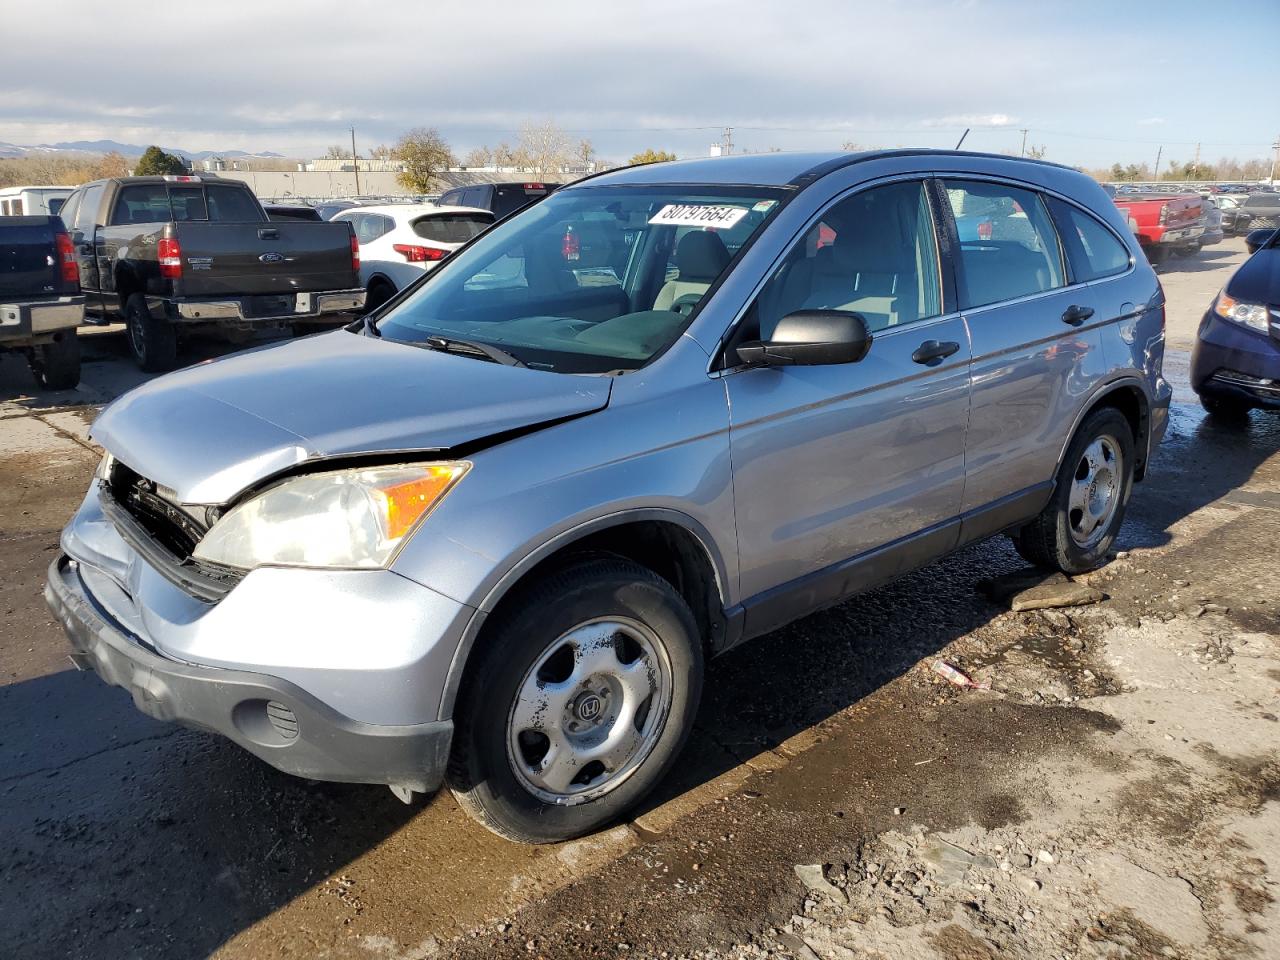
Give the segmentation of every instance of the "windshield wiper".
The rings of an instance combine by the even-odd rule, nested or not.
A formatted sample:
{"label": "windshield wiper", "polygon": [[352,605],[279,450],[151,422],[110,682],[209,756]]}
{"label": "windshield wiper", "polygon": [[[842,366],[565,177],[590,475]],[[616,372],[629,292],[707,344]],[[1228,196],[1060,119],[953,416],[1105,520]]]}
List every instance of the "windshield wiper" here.
{"label": "windshield wiper", "polygon": [[525,363],[507,351],[490,344],[436,335],[427,337],[420,345],[447,353],[477,356],[505,365],[525,367]]}

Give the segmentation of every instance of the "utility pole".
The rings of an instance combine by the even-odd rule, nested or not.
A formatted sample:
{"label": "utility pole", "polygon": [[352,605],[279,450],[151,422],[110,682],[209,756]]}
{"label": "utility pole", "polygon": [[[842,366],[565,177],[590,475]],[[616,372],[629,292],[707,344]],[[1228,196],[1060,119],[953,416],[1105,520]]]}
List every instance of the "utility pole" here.
{"label": "utility pole", "polygon": [[722,147],[722,156],[727,156],[733,153],[733,127],[727,126],[723,129],[721,149]]}
{"label": "utility pole", "polygon": [[355,175],[355,191],[358,197],[361,193],[360,188],[358,164],[358,155],[356,151],[356,142],[355,138],[354,127],[350,129],[351,137],[353,160],[353,164]]}
{"label": "utility pole", "polygon": [[1162,145],[1158,148],[1153,179],[1157,182],[1159,181],[1159,171],[1162,153]]}
{"label": "utility pole", "polygon": [[1277,165],[1280,160],[1280,135],[1272,145],[1274,151],[1272,164],[1269,178],[1269,182],[1274,186]]}
{"label": "utility pole", "polygon": [[1026,142],[1029,129],[1021,129],[1022,137],[1022,141],[1020,151],[1020,157],[1026,157]]}

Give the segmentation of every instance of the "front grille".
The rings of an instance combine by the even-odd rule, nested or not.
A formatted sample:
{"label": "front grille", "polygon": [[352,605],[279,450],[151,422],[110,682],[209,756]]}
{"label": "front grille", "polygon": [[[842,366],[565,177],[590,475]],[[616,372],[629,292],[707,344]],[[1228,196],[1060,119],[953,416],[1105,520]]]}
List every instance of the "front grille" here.
{"label": "front grille", "polygon": [[[244,576],[240,571],[220,567],[195,560],[192,555],[208,528],[199,516],[206,508],[189,508],[177,503],[172,492],[145,478],[116,459],[100,487],[100,502],[104,514],[113,524],[122,538],[128,543],[160,574],[198,599],[213,602],[220,601]],[[207,519],[211,523],[217,520],[217,510],[210,510]]]}
{"label": "front grille", "polygon": [[1247,223],[1247,227],[1251,230],[1258,229],[1275,229],[1280,227],[1280,216],[1253,216]]}
{"label": "front grille", "polygon": [[188,559],[207,530],[207,526],[198,520],[195,515],[164,495],[169,492],[118,461],[113,462],[107,485],[112,498],[153,537],[179,560]]}

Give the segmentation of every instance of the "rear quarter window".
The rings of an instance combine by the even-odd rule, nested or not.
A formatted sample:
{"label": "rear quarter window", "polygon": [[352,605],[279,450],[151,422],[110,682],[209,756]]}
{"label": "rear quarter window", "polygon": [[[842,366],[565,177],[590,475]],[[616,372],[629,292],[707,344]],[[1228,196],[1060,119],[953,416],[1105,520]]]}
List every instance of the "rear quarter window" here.
{"label": "rear quarter window", "polygon": [[420,218],[411,225],[415,234],[424,239],[441,243],[463,243],[480,234],[493,222],[493,218],[477,214],[443,214]]}
{"label": "rear quarter window", "polygon": [[1068,203],[1051,197],[1049,203],[1063,240],[1071,267],[1073,279],[1077,281],[1097,280],[1122,273],[1129,268],[1131,261],[1129,252],[1117,237],[1103,224],[1091,215]]}

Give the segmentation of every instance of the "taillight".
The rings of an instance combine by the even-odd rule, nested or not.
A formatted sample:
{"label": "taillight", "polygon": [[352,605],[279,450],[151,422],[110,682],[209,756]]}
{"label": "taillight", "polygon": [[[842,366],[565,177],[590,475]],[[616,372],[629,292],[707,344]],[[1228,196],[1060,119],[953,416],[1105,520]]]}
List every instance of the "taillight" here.
{"label": "taillight", "polygon": [[573,231],[572,227],[567,227],[562,240],[562,256],[568,262],[577,262],[580,258],[581,252],[580,237]]}
{"label": "taillight", "polygon": [[160,238],[157,245],[160,273],[163,278],[170,279],[179,279],[181,275],[181,253],[179,241],[175,238]]}
{"label": "taillight", "polygon": [[394,244],[393,249],[405,257],[408,262],[415,263],[441,261],[450,251],[443,249],[418,245],[400,244]]}
{"label": "taillight", "polygon": [[977,235],[980,240],[987,241],[991,240],[993,236],[993,225],[992,221],[987,220],[980,222],[977,226]]}
{"label": "taillight", "polygon": [[79,273],[73,245],[69,234],[65,232],[59,232],[55,236],[57,257],[59,262],[61,279],[65,282],[78,284],[79,278]]}
{"label": "taillight", "polygon": [[350,249],[352,270],[357,273],[361,265],[359,243],[353,232],[350,237]]}

